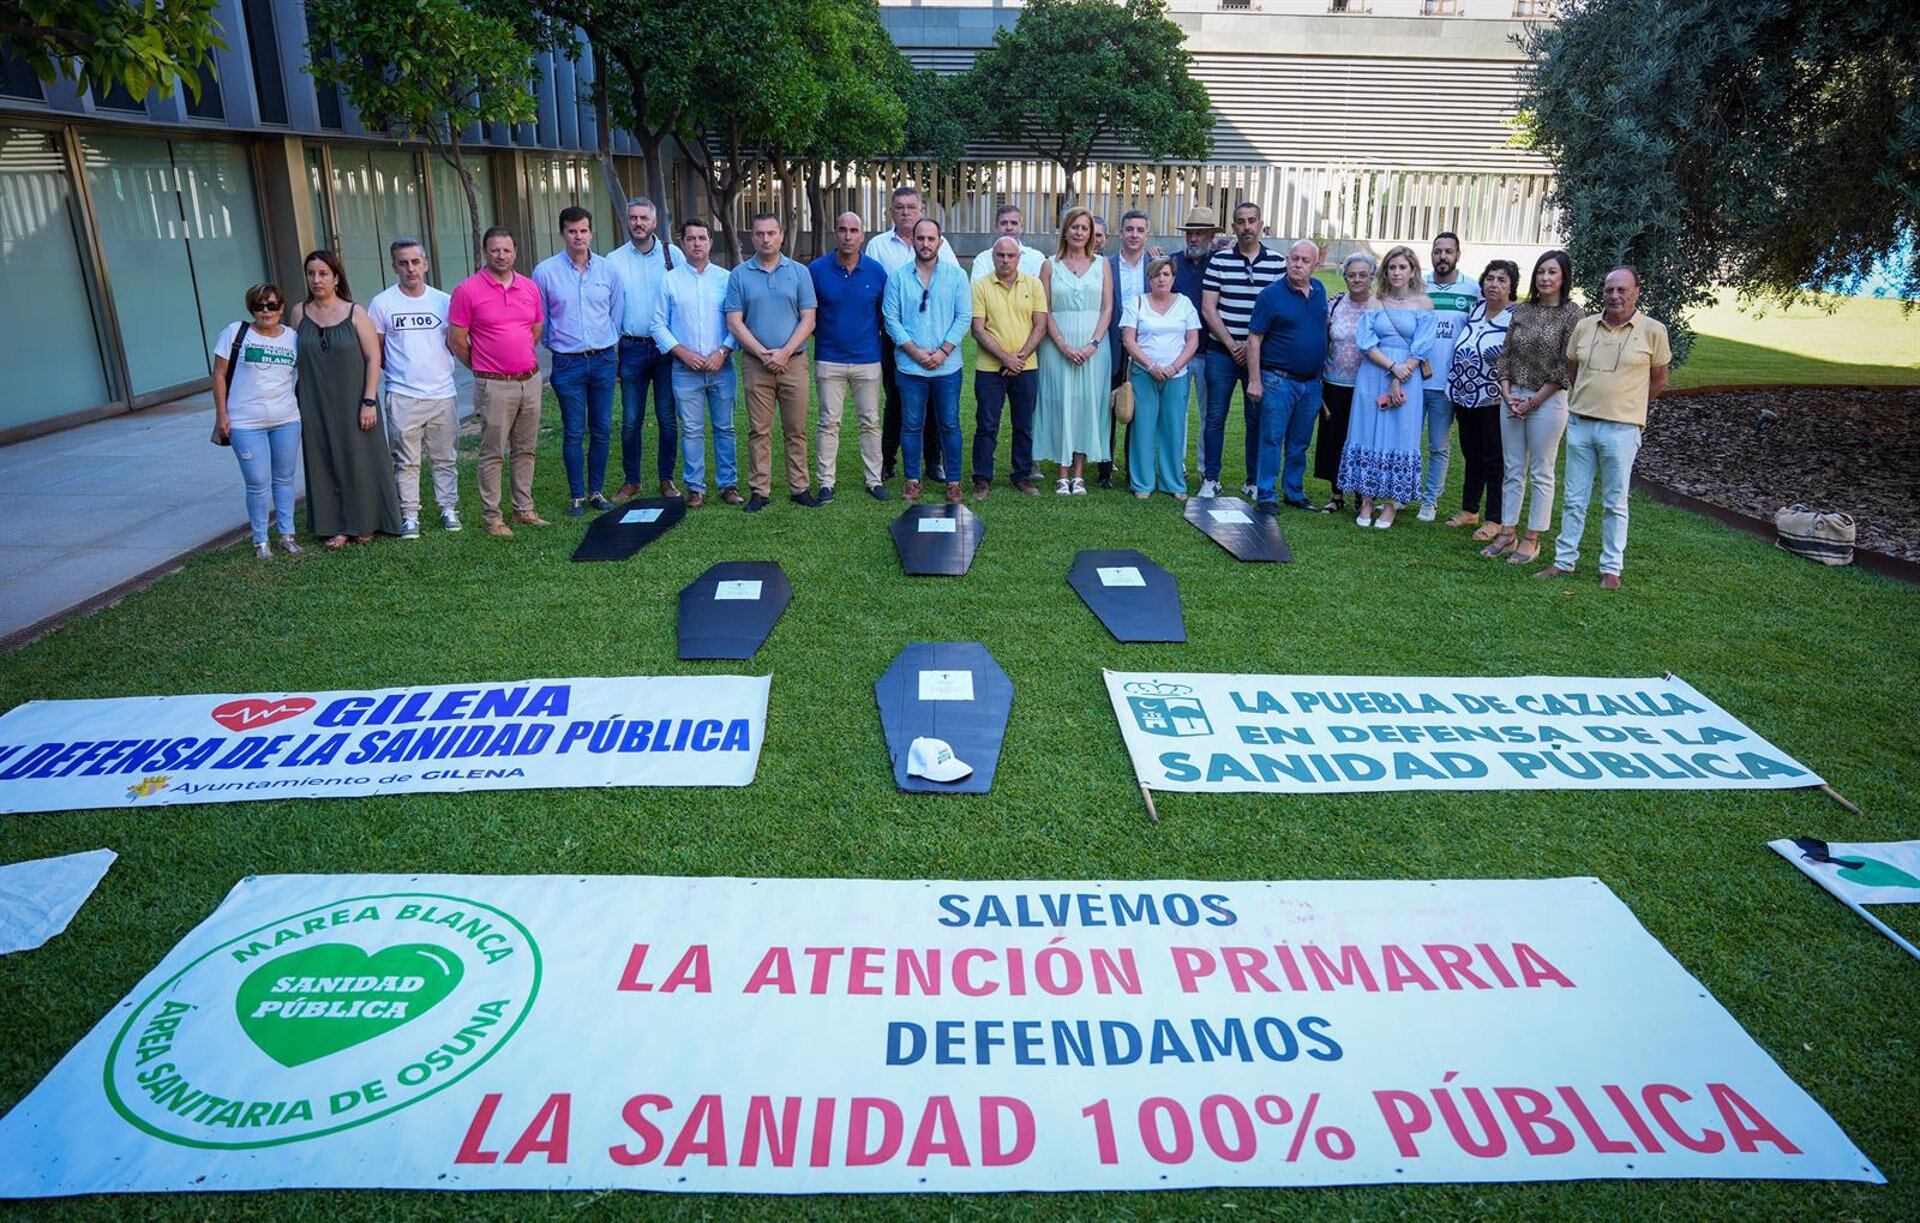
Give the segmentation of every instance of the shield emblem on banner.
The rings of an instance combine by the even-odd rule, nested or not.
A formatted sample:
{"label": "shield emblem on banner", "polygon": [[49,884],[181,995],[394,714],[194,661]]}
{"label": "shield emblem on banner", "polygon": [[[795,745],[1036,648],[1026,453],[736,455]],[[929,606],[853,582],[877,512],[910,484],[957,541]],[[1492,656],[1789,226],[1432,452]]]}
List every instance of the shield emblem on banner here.
{"label": "shield emblem on banner", "polygon": [[1213,729],[1202,704],[1195,697],[1128,696],[1129,705],[1138,726],[1143,732],[1172,737],[1186,737],[1212,735]]}

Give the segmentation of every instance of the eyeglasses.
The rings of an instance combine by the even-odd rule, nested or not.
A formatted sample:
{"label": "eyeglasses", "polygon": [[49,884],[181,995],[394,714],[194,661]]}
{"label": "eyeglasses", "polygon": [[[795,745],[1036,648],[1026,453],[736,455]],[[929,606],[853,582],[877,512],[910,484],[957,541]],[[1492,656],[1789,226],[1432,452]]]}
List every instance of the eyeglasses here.
{"label": "eyeglasses", "polygon": [[280,311],[283,307],[283,303],[278,300],[270,300],[262,303],[252,308],[252,313],[258,313]]}

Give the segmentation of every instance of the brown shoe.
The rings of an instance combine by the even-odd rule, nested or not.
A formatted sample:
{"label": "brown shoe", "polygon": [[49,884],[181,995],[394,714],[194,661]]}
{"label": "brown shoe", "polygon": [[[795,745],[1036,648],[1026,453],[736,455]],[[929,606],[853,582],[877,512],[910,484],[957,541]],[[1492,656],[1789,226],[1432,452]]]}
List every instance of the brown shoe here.
{"label": "brown shoe", "polygon": [[724,503],[731,506],[741,505],[744,499],[736,488],[729,487],[721,492],[720,496]]}
{"label": "brown shoe", "polygon": [[484,528],[487,535],[506,538],[514,537],[515,531],[503,521],[488,522]]}
{"label": "brown shoe", "polygon": [[662,497],[672,498],[681,496],[681,491],[671,478],[660,481],[659,486],[659,492]]}
{"label": "brown shoe", "polygon": [[617,490],[612,499],[617,502],[628,500],[638,495],[640,490],[638,485],[632,482],[626,482]]}
{"label": "brown shoe", "polygon": [[688,509],[698,508],[704,504],[706,499],[704,492],[696,491],[688,494],[684,500]]}
{"label": "brown shoe", "polygon": [[1553,566],[1549,567],[1536,572],[1533,576],[1538,579],[1560,579],[1571,575],[1573,571]]}
{"label": "brown shoe", "polygon": [[1621,587],[1621,575],[1609,573],[1600,575],[1599,586],[1603,589],[1616,590]]}
{"label": "brown shoe", "polygon": [[918,500],[922,492],[922,481],[911,479],[905,482],[902,492],[903,498],[909,502]]}
{"label": "brown shoe", "polygon": [[515,521],[526,525],[542,527],[552,525],[549,521],[532,512],[515,512]]}
{"label": "brown shoe", "polygon": [[962,486],[959,481],[949,481],[946,485],[946,501],[950,504],[959,504],[963,501]]}
{"label": "brown shoe", "polygon": [[973,484],[973,499],[977,501],[983,501],[988,498],[990,491],[990,484],[985,481],[977,481]]}
{"label": "brown shoe", "polygon": [[1013,485],[1017,491],[1026,496],[1035,497],[1039,495],[1037,487],[1030,481],[1018,481]]}

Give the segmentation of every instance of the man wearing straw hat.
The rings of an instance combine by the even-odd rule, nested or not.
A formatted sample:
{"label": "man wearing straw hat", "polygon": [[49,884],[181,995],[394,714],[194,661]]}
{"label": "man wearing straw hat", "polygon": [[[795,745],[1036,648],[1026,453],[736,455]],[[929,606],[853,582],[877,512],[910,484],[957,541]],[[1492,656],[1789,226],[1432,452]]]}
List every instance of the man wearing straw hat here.
{"label": "man wearing straw hat", "polygon": [[[1217,213],[1212,207],[1197,205],[1191,209],[1181,227],[1185,237],[1185,248],[1174,255],[1175,291],[1189,298],[1198,316],[1202,306],[1204,273],[1219,232]],[[1209,333],[1203,326],[1200,348],[1189,365],[1197,404],[1203,422],[1209,398],[1205,355],[1212,341]]]}

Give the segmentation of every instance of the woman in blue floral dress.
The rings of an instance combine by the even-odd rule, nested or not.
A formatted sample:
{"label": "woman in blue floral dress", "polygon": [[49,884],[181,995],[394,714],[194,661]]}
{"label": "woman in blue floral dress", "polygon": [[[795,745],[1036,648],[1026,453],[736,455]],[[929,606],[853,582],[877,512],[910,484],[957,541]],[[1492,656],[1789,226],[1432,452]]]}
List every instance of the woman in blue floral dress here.
{"label": "woman in blue floral dress", "polygon": [[[1337,485],[1360,496],[1356,525],[1389,529],[1400,504],[1418,499],[1421,474],[1422,400],[1426,362],[1436,338],[1436,319],[1431,302],[1422,291],[1422,272],[1416,253],[1404,246],[1395,246],[1381,262],[1375,298],[1378,306],[1362,315],[1355,338],[1363,358],[1355,384],[1349,429]],[[1375,502],[1385,502],[1385,508],[1375,515]]]}

